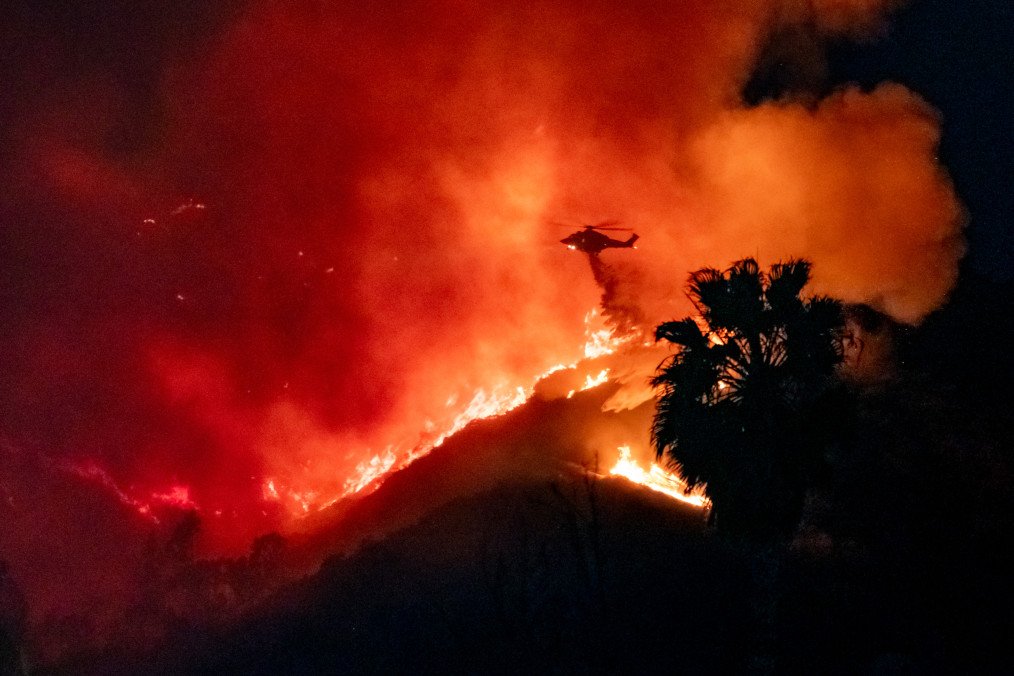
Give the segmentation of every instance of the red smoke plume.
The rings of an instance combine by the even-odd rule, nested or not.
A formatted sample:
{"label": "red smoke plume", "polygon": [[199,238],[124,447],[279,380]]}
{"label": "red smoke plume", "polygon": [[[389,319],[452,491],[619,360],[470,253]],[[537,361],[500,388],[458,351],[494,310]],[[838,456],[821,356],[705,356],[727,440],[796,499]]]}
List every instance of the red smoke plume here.
{"label": "red smoke plume", "polygon": [[[102,78],[70,83],[50,100],[35,101],[42,114],[19,118],[11,195],[2,212],[13,248],[0,423],[10,445],[55,459],[34,468],[99,466],[122,495],[148,503],[181,487],[202,512],[208,548],[230,549],[342,494],[370,458],[401,457],[445,431],[479,392],[511,394],[554,365],[581,359],[586,316],[602,295],[584,259],[560,246],[546,219],[621,220],[640,234],[638,249],[602,253],[613,274],[611,291],[645,329],[686,311],[682,288],[688,270],[755,254],[763,265],[792,255],[815,261],[815,290],[881,306],[904,320],[916,320],[940,303],[953,283],[961,250],[959,205],[934,155],[939,124],[925,102],[899,86],[841,92],[820,103],[775,102],[747,109],[738,95],[771,28],[788,21],[811,21],[818,31],[841,32],[875,27],[886,1],[701,1],[675,3],[524,3],[496,8],[474,3],[369,3],[258,2],[184,54],[168,54],[156,86],[152,138],[124,150],[112,140],[132,114],[131,92]],[[46,550],[23,517],[4,518],[3,554],[20,562],[11,545]],[[84,517],[61,496],[29,497],[27,476],[7,476],[15,491],[72,521]],[[33,68],[53,68],[44,54]]]}

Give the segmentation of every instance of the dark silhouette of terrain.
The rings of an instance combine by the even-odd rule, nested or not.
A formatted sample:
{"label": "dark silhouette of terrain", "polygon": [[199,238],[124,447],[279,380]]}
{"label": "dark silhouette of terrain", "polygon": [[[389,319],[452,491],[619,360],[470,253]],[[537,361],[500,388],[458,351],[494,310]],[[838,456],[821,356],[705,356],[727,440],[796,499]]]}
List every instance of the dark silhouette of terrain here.
{"label": "dark silhouette of terrain", "polygon": [[166,651],[137,666],[143,671],[169,670],[175,673],[507,673],[659,671],[671,666],[675,654],[689,672],[732,670],[740,660],[748,613],[745,562],[733,547],[704,533],[698,511],[616,479],[594,480],[575,475],[553,482],[509,485],[448,503],[418,523],[347,557],[332,558],[317,574],[279,595],[257,616],[216,632],[184,634]]}

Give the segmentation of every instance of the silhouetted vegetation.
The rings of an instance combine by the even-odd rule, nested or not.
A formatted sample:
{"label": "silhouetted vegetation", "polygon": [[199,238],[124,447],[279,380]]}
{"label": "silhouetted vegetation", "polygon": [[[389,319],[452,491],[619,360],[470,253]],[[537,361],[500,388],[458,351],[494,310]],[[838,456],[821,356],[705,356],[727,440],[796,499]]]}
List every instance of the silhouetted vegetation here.
{"label": "silhouetted vegetation", "polygon": [[[791,549],[748,547],[743,550],[752,562],[751,631],[745,666],[765,672],[1006,673],[1014,663],[1006,638],[1014,629],[1009,609],[1014,597],[1008,575],[1014,564],[1005,544],[1014,536],[1013,431],[1006,418],[1014,339],[1011,290],[965,276],[951,303],[916,328],[902,326],[867,306],[844,307],[846,362],[837,369],[837,384],[829,376],[835,362],[833,306],[811,333],[827,351],[811,350],[802,370],[785,372],[786,385],[773,384],[777,371],[761,360],[762,388],[751,392],[746,383],[755,365],[742,355],[767,354],[762,313],[770,304],[771,286],[749,260],[722,272],[704,269],[692,277],[690,290],[702,319],[663,324],[657,334],[682,348],[655,380],[664,390],[655,424],[657,450],[672,455],[692,482],[706,482],[718,511],[719,532],[743,536],[792,534]],[[740,504],[724,496],[729,490],[741,498]],[[738,522],[722,524],[731,510]],[[756,509],[739,521],[738,510]]]}
{"label": "silhouetted vegetation", "polygon": [[661,390],[651,435],[658,456],[670,460],[692,486],[706,483],[717,527],[724,532],[761,539],[787,536],[798,523],[806,490],[822,458],[822,435],[828,421],[814,419],[818,399],[828,388],[834,368],[842,358],[836,333],[842,325],[842,304],[830,298],[799,298],[810,277],[810,264],[802,259],[776,265],[765,275],[753,259],[743,259],[724,271],[708,267],[691,274],[687,292],[700,316],[658,325],[655,338],[669,341],[680,349],[661,366],[652,383]]}

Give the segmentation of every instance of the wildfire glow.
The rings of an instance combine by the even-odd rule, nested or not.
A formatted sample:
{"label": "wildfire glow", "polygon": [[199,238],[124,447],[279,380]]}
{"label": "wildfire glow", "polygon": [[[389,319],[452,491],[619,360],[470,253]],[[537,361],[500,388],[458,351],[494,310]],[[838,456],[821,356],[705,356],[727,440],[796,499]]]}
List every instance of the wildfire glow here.
{"label": "wildfire glow", "polygon": [[628,445],[618,447],[620,456],[617,462],[610,471],[611,475],[624,477],[631,481],[685,503],[705,509],[709,507],[710,503],[702,488],[688,489],[685,481],[675,474],[668,472],[653,462],[648,470],[643,469],[631,456],[631,449]]}
{"label": "wildfire glow", "polygon": [[[433,440],[421,443],[407,451],[391,446],[357,464],[354,474],[345,481],[342,492],[324,498],[318,492],[282,486],[276,478],[266,478],[262,486],[263,500],[286,503],[295,517],[327,508],[344,498],[378,486],[389,473],[405,467],[442,444],[473,421],[502,415],[524,404],[531,396],[538,382],[558,371],[577,368],[577,362],[570,364],[556,364],[536,377],[528,387],[503,385],[489,390],[481,388],[475,391],[468,403],[443,426],[428,419],[422,427]],[[613,330],[604,324],[597,309],[593,309],[584,316],[586,342],[583,350],[586,358],[612,354],[627,341],[615,336]],[[610,373],[609,368],[585,375],[583,386],[566,394],[569,399],[577,392],[591,389],[607,382]],[[451,409],[459,402],[455,394],[446,399],[446,406]]]}
{"label": "wildfire glow", "polygon": [[[341,492],[322,499],[321,493],[311,490],[302,491],[283,486],[274,478],[266,479],[262,487],[263,498],[268,501],[286,503],[294,517],[325,509],[342,499],[361,492],[365,489],[378,487],[385,476],[391,472],[404,467],[443,444],[445,440],[465,427],[472,421],[504,414],[525,403],[531,395],[534,387],[524,388],[519,386],[514,388],[504,387],[491,390],[478,389],[461,412],[454,416],[446,427],[430,441],[422,443],[406,452],[400,452],[393,445],[357,464],[354,474],[346,480]],[[431,433],[438,429],[438,425],[428,420],[423,427]],[[454,397],[448,399],[447,406],[454,406]]]}
{"label": "wildfire glow", "polygon": [[[693,312],[682,291],[686,272],[753,254],[765,265],[791,255],[813,260],[813,292],[857,302],[873,300],[901,321],[916,322],[948,296],[963,253],[964,211],[938,158],[940,115],[916,94],[891,83],[745,103],[740,95],[773,40],[808,60],[825,36],[845,40],[879,18],[889,0],[620,3],[331,3],[250,1],[240,12],[186,13],[185,40],[160,41],[134,78],[131,31],[106,31],[84,44],[53,17],[18,35],[19,66],[1,113],[16,121],[4,151],[4,260],[14,276],[0,365],[5,377],[0,439],[28,448],[24,461],[3,466],[0,505],[21,500],[0,538],[0,550],[29,596],[50,597],[37,617],[95,608],[104,614],[81,627],[112,625],[103,600],[76,607],[62,596],[132,589],[135,535],[160,520],[167,531],[182,509],[201,512],[200,555],[240,555],[263,532],[319,528],[333,520],[312,515],[344,499],[360,500],[394,472],[441,446],[475,420],[506,414],[538,393],[561,401],[516,416],[546,443],[545,463],[582,462],[584,450],[634,444],[612,472],[696,506],[707,502],[636,451],[647,448],[644,408],[651,395],[645,374],[665,346],[641,349],[654,325]],[[613,218],[643,236],[638,252],[612,250],[590,257],[565,248],[551,219],[587,224]],[[541,477],[553,469],[513,452],[510,438],[467,460],[490,465],[457,476],[449,490],[480,488],[515,469]],[[65,68],[81,45],[106,55],[84,68]],[[125,147],[106,138],[120,127],[142,130]],[[132,522],[89,536],[107,516]],[[81,581],[100,577],[110,583],[101,591]],[[539,377],[553,363],[567,372]],[[105,500],[74,500],[95,491]],[[44,558],[59,547],[63,561]]]}
{"label": "wildfire glow", "polygon": [[123,504],[132,508],[138,513],[158,524],[159,519],[153,512],[153,508],[157,506],[170,507],[178,509],[198,509],[197,503],[191,498],[189,487],[182,485],[173,485],[164,491],[156,491],[149,494],[146,499],[134,497],[120,487],[114,479],[103,469],[93,462],[70,465],[67,469],[74,474],[83,478],[97,483],[107,489]]}
{"label": "wildfire glow", "polygon": [[567,395],[568,399],[572,398],[577,391],[585,391],[591,389],[607,382],[609,373],[609,369],[603,369],[596,375],[586,374],[584,384],[577,390],[570,390]]}
{"label": "wildfire glow", "polygon": [[397,458],[390,448],[382,454],[375,455],[368,460],[358,464],[356,468],[356,475],[346,480],[345,489],[343,496],[352,494],[360,491],[388,472],[394,465]]}
{"label": "wildfire glow", "polygon": [[606,325],[598,309],[593,309],[585,315],[585,339],[584,354],[585,358],[590,359],[612,354],[625,343],[624,339],[615,335],[614,331]]}
{"label": "wildfire glow", "polygon": [[[427,419],[421,426],[426,440],[410,448],[391,445],[359,462],[352,473],[338,490],[324,491],[311,483],[283,481],[278,475],[265,477],[261,484],[261,499],[284,505],[291,516],[298,518],[327,508],[345,498],[379,486],[388,474],[405,467],[438,447],[473,421],[502,415],[524,404],[531,397],[538,382],[559,371],[578,368],[578,362],[557,364],[535,377],[528,387],[504,384],[490,389],[478,388],[462,408],[458,396],[453,394],[446,399],[446,408],[459,411],[440,422]],[[139,514],[157,522],[153,509],[156,505],[186,509],[199,509],[187,486],[175,485],[164,491],[153,492],[144,498],[137,498],[121,488],[104,469],[95,463],[71,468],[75,473],[98,483],[113,493],[119,501],[134,508]],[[586,361],[613,354],[628,342],[628,338],[616,336],[614,330],[608,326],[598,309],[593,309],[584,316],[585,336],[583,351]],[[685,495],[679,479],[654,466],[649,473],[639,469],[628,456],[623,456],[611,473],[619,474],[684,501],[699,505],[704,498]],[[569,391],[566,396],[570,399],[577,392],[592,389],[609,381],[610,369],[604,368],[594,372],[585,373],[580,387]]]}

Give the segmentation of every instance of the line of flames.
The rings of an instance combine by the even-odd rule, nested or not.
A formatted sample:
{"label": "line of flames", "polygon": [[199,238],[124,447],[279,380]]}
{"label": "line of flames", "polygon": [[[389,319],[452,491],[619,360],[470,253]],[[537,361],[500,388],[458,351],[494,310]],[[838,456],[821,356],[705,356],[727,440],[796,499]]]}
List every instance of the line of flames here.
{"label": "line of flames", "polygon": [[[492,390],[478,389],[464,409],[454,416],[446,427],[430,441],[419,445],[405,452],[391,446],[358,464],[352,477],[346,480],[341,492],[325,498],[315,490],[299,490],[281,485],[276,478],[266,477],[261,485],[263,500],[290,504],[293,515],[298,516],[325,509],[345,498],[379,486],[387,475],[426,455],[473,421],[504,415],[528,401],[539,381],[558,371],[576,368],[577,363],[555,365],[536,377],[528,388],[503,386]],[[98,483],[110,490],[120,502],[133,508],[142,515],[158,523],[152,509],[158,505],[184,509],[199,509],[187,486],[175,484],[165,491],[151,493],[144,499],[133,497],[121,488],[104,469],[93,463],[70,467],[76,475]],[[682,479],[654,464],[646,471],[633,460],[629,446],[621,446],[619,459],[609,474],[620,476],[686,503],[705,508],[709,503],[701,490],[689,491]],[[612,354],[628,342],[627,338],[617,336],[602,320],[596,308],[585,315],[585,333],[584,358],[589,359]],[[610,369],[602,369],[596,374],[587,374],[580,389],[568,391],[567,398],[573,397],[576,392],[588,390],[607,382]],[[452,397],[447,400],[447,407],[453,406],[456,400]],[[221,516],[223,510],[214,510],[215,516]]]}
{"label": "line of flames", "polygon": [[[442,445],[446,440],[474,421],[504,415],[528,401],[538,382],[556,372],[577,367],[577,362],[569,364],[556,364],[537,376],[528,387],[516,386],[502,386],[489,390],[477,389],[469,402],[433,440],[401,453],[392,446],[357,464],[354,475],[347,479],[341,492],[318,502],[319,494],[311,491],[298,491],[279,487],[278,480],[266,477],[262,489],[264,500],[285,501],[293,505],[295,516],[325,509],[345,498],[369,489],[376,489],[386,476],[392,472],[403,468]],[[605,323],[598,309],[593,307],[584,317],[585,343],[583,349],[584,359],[590,359],[612,354],[628,342],[627,337],[618,337]],[[570,399],[578,391],[584,391],[605,383],[608,379],[609,369],[604,369],[593,375],[588,374],[582,387],[567,394]],[[448,408],[457,402],[453,396],[447,399]],[[434,426],[429,420],[426,427]]]}
{"label": "line of flames", "polygon": [[633,482],[682,502],[701,508],[710,508],[710,502],[704,492],[704,488],[700,486],[690,489],[685,481],[677,474],[667,471],[653,462],[648,470],[643,469],[632,457],[632,452],[630,446],[618,446],[619,458],[617,462],[610,470],[610,475],[623,477]]}

